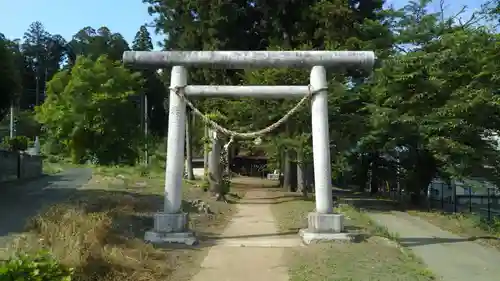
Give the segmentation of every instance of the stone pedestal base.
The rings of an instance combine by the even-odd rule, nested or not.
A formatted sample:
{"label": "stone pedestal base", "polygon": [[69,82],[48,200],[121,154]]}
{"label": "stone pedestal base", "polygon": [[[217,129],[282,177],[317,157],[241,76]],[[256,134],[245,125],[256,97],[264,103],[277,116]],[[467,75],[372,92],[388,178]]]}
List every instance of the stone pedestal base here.
{"label": "stone pedestal base", "polygon": [[305,244],[309,244],[313,242],[322,241],[341,240],[348,241],[353,241],[356,235],[344,232],[344,216],[341,214],[330,214],[312,213],[308,213],[308,228],[300,230],[299,234]]}
{"label": "stone pedestal base", "polygon": [[145,241],[153,243],[183,243],[187,245],[193,245],[197,243],[197,239],[192,232],[188,230],[188,221],[189,221],[187,213],[178,213],[174,214],[162,213],[156,213],[154,216],[154,229],[145,233]]}
{"label": "stone pedestal base", "polygon": [[314,212],[308,213],[308,230],[312,232],[321,233],[339,233],[344,231],[344,215],[336,213],[328,214],[323,214]]}

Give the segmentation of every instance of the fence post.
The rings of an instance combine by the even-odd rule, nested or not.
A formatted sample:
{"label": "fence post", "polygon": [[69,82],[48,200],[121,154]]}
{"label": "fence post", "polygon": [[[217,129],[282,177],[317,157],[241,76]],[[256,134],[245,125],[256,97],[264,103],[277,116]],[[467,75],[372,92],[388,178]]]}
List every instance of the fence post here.
{"label": "fence post", "polygon": [[488,186],[487,191],[487,201],[488,199],[487,206],[488,211],[487,218],[488,216],[488,221],[491,221],[491,211],[490,194],[490,189]]}
{"label": "fence post", "polygon": [[444,207],[444,183],[441,183],[441,208],[443,211]]}
{"label": "fence post", "polygon": [[453,189],[452,187],[453,195],[453,201],[454,213],[457,213],[457,200],[456,191],[457,193],[456,189],[456,185],[457,184],[453,183]]}
{"label": "fence post", "polygon": [[21,179],[22,175],[22,171],[21,173],[22,168],[22,164],[23,158],[22,160],[23,155],[19,152],[16,152],[17,156],[17,179]]}
{"label": "fence post", "polygon": [[469,187],[469,212],[472,213],[472,187]]}

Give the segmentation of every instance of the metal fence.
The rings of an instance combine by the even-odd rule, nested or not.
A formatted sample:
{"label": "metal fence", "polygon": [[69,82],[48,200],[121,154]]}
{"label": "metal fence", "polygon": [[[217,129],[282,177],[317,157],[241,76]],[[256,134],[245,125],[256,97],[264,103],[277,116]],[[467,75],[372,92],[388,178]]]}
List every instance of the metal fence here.
{"label": "metal fence", "polygon": [[[465,213],[477,215],[484,219],[490,221],[494,218],[500,218],[500,196],[494,193],[491,189],[487,189],[487,195],[461,194],[456,194],[444,195],[444,192],[439,192],[438,196],[432,195],[435,188],[431,188],[431,196],[421,195],[419,200],[420,204],[418,207],[425,208],[429,210],[437,210],[448,213]],[[395,189],[388,192],[383,192],[383,194],[391,199],[402,203],[406,203],[410,202],[410,195],[405,194]]]}
{"label": "metal fence", "polygon": [[14,181],[14,180],[35,178],[41,176],[43,173],[43,168],[42,164],[43,160],[42,156],[25,154],[25,153],[12,152],[10,151],[0,150],[0,182]]}

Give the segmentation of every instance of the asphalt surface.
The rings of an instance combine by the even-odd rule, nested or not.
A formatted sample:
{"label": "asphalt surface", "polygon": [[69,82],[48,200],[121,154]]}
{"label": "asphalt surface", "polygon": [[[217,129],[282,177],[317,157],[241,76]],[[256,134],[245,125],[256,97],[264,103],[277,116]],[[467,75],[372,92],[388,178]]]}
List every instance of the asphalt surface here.
{"label": "asphalt surface", "polygon": [[85,168],[72,168],[55,175],[45,176],[34,180],[12,184],[6,184],[0,185],[0,248],[4,248],[8,243],[12,235],[23,232],[27,221],[48,206],[61,202],[77,192],[79,188],[88,182],[92,176],[92,170]]}
{"label": "asphalt surface", "polygon": [[397,233],[399,238],[399,244],[412,250],[415,255],[422,259],[429,269],[442,280],[447,281],[487,281],[500,280],[500,253],[498,250],[481,245],[473,241],[474,238],[461,237],[441,229],[419,218],[403,212],[394,211],[390,212],[383,212],[369,211],[369,215],[377,224],[387,227],[390,233]]}

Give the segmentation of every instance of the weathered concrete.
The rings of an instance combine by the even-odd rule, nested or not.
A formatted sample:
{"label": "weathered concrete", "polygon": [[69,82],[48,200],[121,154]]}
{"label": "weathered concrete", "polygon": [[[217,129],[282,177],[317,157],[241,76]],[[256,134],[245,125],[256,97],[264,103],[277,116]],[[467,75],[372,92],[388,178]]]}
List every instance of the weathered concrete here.
{"label": "weathered concrete", "polygon": [[36,155],[31,155],[26,153],[22,153],[0,150],[0,182],[5,182],[26,179],[30,179],[39,177],[43,175],[43,160],[42,156]]}
{"label": "weathered concrete", "polygon": [[153,230],[145,232],[145,241],[156,243],[181,243],[189,245],[194,245],[197,241],[197,240],[192,232],[188,230],[188,213],[177,213],[173,214],[169,213],[156,213],[154,216],[154,226]]}
{"label": "weathered concrete", "polygon": [[[181,207],[182,197],[182,183],[184,171],[184,158],[185,136],[186,104],[174,91],[170,91],[169,102],[169,108],[167,146],[167,151],[165,169],[164,195],[165,195],[163,212],[168,213],[178,213]],[[173,87],[184,87],[187,83],[188,76],[186,68],[179,66],[174,66],[171,71],[171,81],[170,85]]]}
{"label": "weathered concrete", "polygon": [[0,150],[0,182],[9,181],[15,180],[18,179],[18,165],[19,157],[17,153],[10,152],[8,151]]}
{"label": "weathered concrete", "polygon": [[487,281],[498,280],[500,275],[500,252],[494,249],[483,246],[470,240],[472,239],[458,236],[443,230],[417,217],[401,212],[395,212],[383,213],[373,212],[369,213],[370,217],[378,224],[386,227],[392,233],[397,233],[399,237],[398,242],[402,245],[411,249],[417,256],[423,260],[431,271],[442,278],[445,281]]}
{"label": "weathered concrete", "polygon": [[344,232],[337,232],[339,233],[334,232],[326,233],[328,232],[322,233],[318,232],[307,229],[301,229],[299,232],[300,238],[301,236],[303,242],[307,245],[324,241],[342,241],[351,242],[356,240],[361,235],[352,233]]}
{"label": "weathered concrete", "polygon": [[344,231],[344,216],[341,214],[333,213],[329,214],[325,214],[313,212],[308,214],[308,230],[319,233],[339,233]]}
{"label": "weathered concrete", "polygon": [[214,244],[202,264],[200,272],[191,281],[232,281],[236,280],[247,281],[289,281],[288,269],[283,259],[283,247],[298,247],[302,244],[296,235],[279,235],[275,221],[270,209],[269,200],[259,199],[267,195],[262,191],[249,191],[242,202],[250,199],[252,204],[244,204],[238,205],[238,212],[219,239],[213,241],[205,242]]}
{"label": "weathered concrete", "polygon": [[[164,213],[177,213],[181,205],[182,194],[181,187],[183,172],[183,157],[185,133],[186,101],[178,94],[178,89],[187,87],[188,76],[186,67],[201,67],[206,66],[230,69],[239,69],[269,67],[292,67],[299,68],[306,67],[311,68],[309,85],[315,93],[311,98],[311,112],[314,176],[316,204],[317,213],[329,214],[333,213],[329,136],[328,113],[328,82],[326,72],[326,67],[331,67],[338,71],[343,68],[354,69],[365,68],[371,70],[375,62],[375,54],[371,51],[168,51],[164,52],[138,51],[128,51],[123,54],[123,62],[138,67],[159,68],[172,66],[170,88],[168,138],[165,177],[165,196]],[[192,93],[203,93],[210,94],[223,93],[228,95],[230,90],[246,95],[258,91],[255,87],[240,88],[236,87],[229,88],[202,86],[206,89],[201,89],[194,86],[186,90],[192,89]],[[265,91],[270,97],[281,91],[285,91],[285,86],[264,86]],[[255,133],[240,133],[237,137],[255,137]],[[304,91],[303,88],[288,88],[293,93]],[[285,115],[275,125],[285,120],[290,115]]]}
{"label": "weathered concrete", "polygon": [[172,66],[184,66],[205,67],[235,69],[276,67],[289,68],[287,67],[308,68],[318,65],[329,67],[342,68],[347,68],[358,67],[369,69],[373,67],[376,58],[374,52],[370,51],[126,51],[123,55],[123,62],[127,64],[131,64],[135,66],[153,68],[160,68]]}
{"label": "weathered concrete", "polygon": [[184,93],[189,96],[201,96],[224,97],[230,97],[234,98],[239,97],[248,97],[269,99],[270,98],[301,98],[314,90],[313,88],[306,85],[302,86],[229,86],[207,85],[189,85],[184,88]]}

